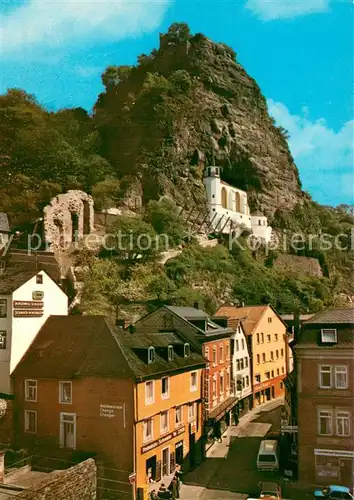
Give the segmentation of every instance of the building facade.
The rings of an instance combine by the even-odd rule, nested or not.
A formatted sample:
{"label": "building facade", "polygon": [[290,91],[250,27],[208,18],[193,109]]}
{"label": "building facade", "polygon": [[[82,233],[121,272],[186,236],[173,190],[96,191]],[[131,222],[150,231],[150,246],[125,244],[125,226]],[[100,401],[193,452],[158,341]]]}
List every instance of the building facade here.
{"label": "building facade", "polygon": [[127,332],[99,316],[52,316],[45,323],[14,372],[12,377],[15,391],[14,412],[15,446],[33,451],[40,457],[65,457],[72,461],[75,454],[96,456],[100,481],[98,486],[99,498],[106,498],[105,493],[112,489],[123,500],[134,498],[147,498],[148,492],[159,487],[162,482],[169,484],[179,463],[185,471],[195,466],[202,460],[202,373],[205,363],[203,356],[175,332],[141,334],[131,331]]}
{"label": "building facade", "polygon": [[260,405],[277,397],[284,395],[284,379],[287,375],[288,357],[288,351],[289,347],[286,334],[286,327],[276,312],[270,305],[241,307],[231,306],[225,306],[220,307],[216,314],[235,320],[240,320],[247,336],[248,346],[251,358],[252,389],[253,393],[253,404],[256,406]]}
{"label": "building facade", "polygon": [[354,484],[354,349],[354,309],[332,309],[317,314],[305,322],[295,343],[295,351],[297,382],[297,403],[299,466],[299,479],[311,484],[340,484],[353,488]]}
{"label": "building facade", "polygon": [[231,387],[231,357],[230,336],[233,330],[217,323],[206,313],[196,307],[187,307],[165,306],[141,319],[135,324],[137,331],[143,332],[152,325],[161,330],[178,325],[180,330],[184,332],[185,339],[190,341],[203,355],[207,364],[203,374],[203,401],[204,435],[206,450],[214,443],[215,429],[219,426],[221,434],[230,422],[231,412],[237,403]]}
{"label": "building facade", "polygon": [[211,225],[215,231],[226,233],[233,231],[237,232],[238,228],[248,228],[252,232],[254,236],[267,242],[271,241],[272,229],[268,224],[267,219],[261,212],[250,213],[247,196],[246,192],[222,181],[220,177],[220,167],[211,166],[206,168],[204,175],[204,182],[209,210]]}
{"label": "building facade", "polygon": [[12,394],[10,379],[11,374],[42,326],[50,315],[68,315],[68,298],[59,286],[43,271],[23,271],[6,272],[1,276],[0,285],[0,393]]}

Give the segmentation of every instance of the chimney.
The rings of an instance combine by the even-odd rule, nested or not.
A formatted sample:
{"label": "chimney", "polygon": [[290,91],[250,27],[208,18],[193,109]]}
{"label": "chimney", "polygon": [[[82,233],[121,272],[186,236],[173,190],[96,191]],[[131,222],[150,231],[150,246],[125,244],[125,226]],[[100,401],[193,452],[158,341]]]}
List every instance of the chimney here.
{"label": "chimney", "polygon": [[4,482],[5,471],[5,467],[4,463],[5,453],[4,451],[0,451],[0,484],[3,484]]}

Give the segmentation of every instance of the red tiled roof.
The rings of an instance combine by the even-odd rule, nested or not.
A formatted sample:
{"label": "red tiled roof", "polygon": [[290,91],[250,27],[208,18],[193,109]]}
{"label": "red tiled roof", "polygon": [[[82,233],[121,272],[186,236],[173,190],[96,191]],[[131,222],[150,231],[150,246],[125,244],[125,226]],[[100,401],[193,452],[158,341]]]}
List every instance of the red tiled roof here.
{"label": "red tiled roof", "polygon": [[265,305],[261,306],[249,306],[245,307],[227,306],[226,305],[220,307],[214,316],[222,316],[227,317],[231,320],[241,320],[245,333],[248,335],[252,334],[261,317],[266,310],[269,306]]}

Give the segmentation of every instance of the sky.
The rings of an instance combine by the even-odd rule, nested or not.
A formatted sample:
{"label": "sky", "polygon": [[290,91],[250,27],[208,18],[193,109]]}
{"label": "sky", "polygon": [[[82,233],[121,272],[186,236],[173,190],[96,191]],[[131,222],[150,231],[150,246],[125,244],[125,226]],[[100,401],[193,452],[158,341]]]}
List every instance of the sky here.
{"label": "sky", "polygon": [[90,111],[103,88],[100,76],[107,65],[135,64],[138,55],[149,52],[158,45],[159,33],[166,31],[172,22],[187,22],[193,33],[201,32],[216,41],[227,43],[236,51],[238,60],[258,83],[267,100],[269,112],[290,134],[289,145],[299,170],[304,189],[319,203],[333,205],[354,203],[353,121],[354,0],[113,0],[0,0],[0,93],[9,88],[18,87],[36,95],[38,101],[50,110],[80,106]]}

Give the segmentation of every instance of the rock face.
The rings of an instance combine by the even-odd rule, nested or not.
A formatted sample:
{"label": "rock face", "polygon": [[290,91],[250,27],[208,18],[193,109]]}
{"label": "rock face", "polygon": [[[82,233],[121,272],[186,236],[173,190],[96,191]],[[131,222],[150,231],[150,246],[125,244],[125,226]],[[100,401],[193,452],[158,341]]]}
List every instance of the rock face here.
{"label": "rock face", "polygon": [[133,68],[127,78],[107,88],[105,93],[100,96],[95,108],[95,117],[102,139],[103,148],[102,152],[116,167],[121,177],[132,175],[142,185],[143,199],[155,198],[168,193],[179,203],[201,206],[205,201],[205,194],[202,178],[204,167],[215,164],[222,167],[222,179],[248,192],[251,210],[259,209],[271,220],[276,210],[282,208],[291,209],[302,202],[304,195],[301,190],[298,172],[288,148],[285,131],[277,127],[268,114],[266,102],[257,84],[236,60],[232,49],[223,44],[215,43],[200,34],[193,36],[188,35],[177,40],[168,34],[161,36],[159,48]]}
{"label": "rock face", "polygon": [[80,239],[85,235],[90,234],[94,228],[94,214],[93,201],[92,197],[83,191],[75,190],[69,190],[67,193],[59,195],[52,199],[49,205],[44,208],[44,234],[45,240],[51,251],[63,249],[67,248],[72,242]]}
{"label": "rock face", "polygon": [[298,256],[286,254],[280,254],[277,258],[274,264],[275,268],[295,273],[308,275],[309,276],[322,277],[323,273],[318,259],[309,257]]}

